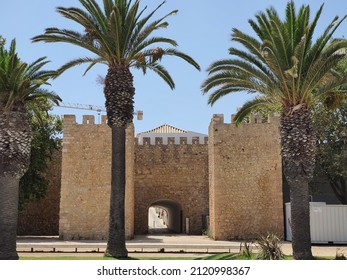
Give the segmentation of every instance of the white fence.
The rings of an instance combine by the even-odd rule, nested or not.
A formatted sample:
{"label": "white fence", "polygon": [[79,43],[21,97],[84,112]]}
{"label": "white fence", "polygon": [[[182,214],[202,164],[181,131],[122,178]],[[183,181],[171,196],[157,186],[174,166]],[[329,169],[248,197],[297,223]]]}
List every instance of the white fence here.
{"label": "white fence", "polygon": [[[310,202],[310,216],[311,238],[312,243],[347,243],[347,205],[327,205],[323,202]],[[292,239],[292,235],[290,223],[291,216],[290,209],[290,203],[286,203],[285,206],[286,228],[286,240],[291,241]]]}

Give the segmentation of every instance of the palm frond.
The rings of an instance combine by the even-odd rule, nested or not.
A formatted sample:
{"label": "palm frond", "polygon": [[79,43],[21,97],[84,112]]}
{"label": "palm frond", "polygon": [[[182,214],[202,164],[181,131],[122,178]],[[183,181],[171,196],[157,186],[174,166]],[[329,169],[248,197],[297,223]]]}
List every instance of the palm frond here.
{"label": "palm frond", "polygon": [[295,46],[294,41],[296,25],[296,21],[295,6],[294,2],[290,2],[286,7],[286,19],[284,25],[287,35],[289,39],[290,49],[293,50]]}
{"label": "palm frond", "polygon": [[[0,53],[0,111],[22,110],[28,102],[33,102],[37,100],[38,92],[42,95],[46,92],[40,88],[44,85],[49,85],[48,81],[56,76],[56,71],[42,69],[48,62],[45,57],[40,58],[32,63],[28,64],[20,60],[16,52],[16,45],[15,40],[13,40],[9,51],[2,49]],[[56,95],[54,95],[56,99],[60,98]],[[47,98],[54,97],[49,95]]]}
{"label": "palm frond", "polygon": [[244,75],[248,75],[248,76],[252,77],[260,83],[265,84],[273,84],[274,82],[271,75],[270,77],[265,74],[261,71],[260,71],[250,63],[244,60],[238,59],[231,59],[229,60],[225,60],[217,61],[219,62],[212,64],[209,68],[208,67],[210,75],[212,73],[223,71],[233,71],[238,72]]}
{"label": "palm frond", "polygon": [[337,66],[338,62],[345,56],[337,55],[333,55],[335,56],[324,57],[326,56],[321,57],[315,61],[315,62],[311,67],[309,72],[308,72],[306,77],[302,84],[301,89],[302,99],[310,98],[308,97],[312,95],[312,91],[317,88],[325,82],[327,75],[331,73],[331,69]]}
{"label": "palm frond", "polygon": [[259,57],[242,50],[235,48],[229,48],[229,53],[234,56],[238,57],[238,58],[247,62],[258,68],[262,72],[273,80],[277,80],[273,73],[266,64],[263,57]]}
{"label": "palm frond", "polygon": [[323,10],[324,4],[322,4],[316,14],[315,17],[311,23],[309,24],[307,33],[307,39],[310,43],[312,41],[312,37],[316,27],[319,19],[321,15]]}
{"label": "palm frond", "polygon": [[201,69],[199,64],[190,56],[182,52],[172,48],[167,48],[169,49],[164,49],[164,55],[167,56],[173,56],[178,57],[182,59],[194,67],[198,70],[200,71]]}
{"label": "palm frond", "polygon": [[252,54],[253,54],[258,57],[262,57],[261,49],[262,43],[253,37],[246,34],[235,28],[233,28],[232,31],[232,38],[231,36],[232,41],[235,41],[239,43],[244,47]]}
{"label": "palm frond", "polygon": [[[109,67],[120,65],[141,69],[145,74],[147,69],[153,70],[168,83],[172,89],[174,84],[169,74],[161,65],[156,63],[164,56],[174,56],[179,57],[200,70],[199,64],[191,57],[186,54],[175,49],[178,43],[174,40],[166,37],[154,36],[154,32],[168,26],[167,18],[177,13],[176,9],[155,20],[151,21],[154,15],[167,1],[161,2],[157,7],[146,15],[143,15],[147,8],[140,9],[140,0],[131,1],[125,0],[103,0],[103,8],[99,5],[97,0],[79,0],[83,8],[70,8],[58,7],[57,10],[60,15],[78,24],[83,27],[84,32],[78,32],[66,29],[61,29],[54,27],[45,29],[44,34],[36,36],[31,40],[34,42],[42,41],[51,43],[56,42],[67,43],[78,46],[95,54],[97,58],[77,58],[66,63],[57,70],[59,74],[72,67],[87,63],[89,64],[85,73],[89,71],[96,63],[106,63]],[[171,48],[163,48],[156,46],[162,44],[168,44]]]}
{"label": "palm frond", "polygon": [[[98,3],[94,0],[80,0],[80,2],[86,9],[89,13],[89,15],[93,15],[93,17],[95,20],[96,23],[97,21],[98,26],[103,33],[106,33],[107,31],[107,18],[105,14],[103,12],[101,8]],[[89,16],[85,14],[85,17],[88,18]]]}
{"label": "palm frond", "polygon": [[113,0],[103,0],[104,12],[105,15],[108,19],[113,9]]}
{"label": "palm frond", "polygon": [[153,63],[153,64],[146,65],[146,69],[147,68],[151,70],[157,74],[168,84],[171,89],[173,89],[175,88],[175,84],[168,71],[161,65],[157,63]]}
{"label": "palm frond", "polygon": [[231,93],[241,92],[245,91],[249,93],[254,93],[257,91],[251,91],[241,86],[239,87],[233,85],[225,84],[212,92],[208,97],[208,104],[212,106],[214,105],[216,101],[217,101],[222,97],[227,95]]}
{"label": "palm frond", "polygon": [[339,77],[332,80],[328,80],[325,84],[317,88],[313,95],[312,102],[316,103],[320,100],[325,99],[332,95],[335,95],[339,97],[339,99],[347,99],[347,75],[343,75]]}
{"label": "palm frond", "polygon": [[47,57],[42,57],[33,62],[28,65],[27,70],[28,75],[30,75],[34,73],[40,69],[48,63],[51,62],[47,60],[46,61]]}
{"label": "palm frond", "polygon": [[[138,16],[137,18],[139,6],[139,1],[136,1],[134,5],[130,8],[126,18],[125,19],[124,26],[125,26],[122,38],[123,45],[122,49],[122,53],[124,56],[128,52],[129,46],[130,41],[134,30],[136,27],[138,23]],[[129,6],[130,4],[132,2],[129,2]]]}
{"label": "palm frond", "polygon": [[103,52],[93,44],[92,44],[84,39],[84,35],[80,33],[70,30],[54,28],[47,28],[44,34],[33,37],[31,41],[36,42],[44,41],[50,43],[56,42],[67,43],[81,47],[90,51],[95,54],[100,56],[104,56],[104,52]]}
{"label": "palm frond", "polygon": [[119,10],[116,6],[112,8],[114,9],[110,15],[110,20],[109,18],[110,26],[110,33],[112,40],[115,44],[114,49],[114,54],[113,52],[114,59],[118,63],[121,59],[121,43],[122,23],[122,18]]}
{"label": "palm frond", "polygon": [[322,4],[311,21],[309,5],[303,5],[296,11],[294,1],[289,1],[285,11],[285,17],[282,21],[275,9],[271,7],[263,12],[258,12],[253,20],[247,21],[257,37],[254,37],[243,32],[236,28],[232,28],[231,40],[240,44],[239,48],[231,47],[228,52],[235,58],[218,60],[207,69],[209,77],[202,84],[203,93],[209,93],[208,103],[212,104],[222,97],[230,93],[241,91],[260,94],[272,102],[276,102],[283,107],[294,106],[304,103],[310,106],[315,102],[316,97],[331,92],[341,92],[347,85],[343,75],[333,75],[331,70],[337,67],[340,61],[346,57],[347,41],[344,39],[332,40],[332,36],[347,16],[341,18],[335,17],[320,36],[314,41],[313,35],[323,10]]}
{"label": "palm frond", "polygon": [[40,88],[34,92],[27,98],[28,102],[32,102],[40,98],[44,98],[47,99],[52,102],[56,105],[59,105],[59,101],[60,103],[62,100],[55,92]]}
{"label": "palm frond", "polygon": [[168,44],[173,46],[177,46],[177,42],[176,41],[169,38],[161,37],[152,37],[143,41],[141,44],[137,45],[133,48],[129,49],[130,52],[127,55],[128,60],[133,60],[133,57],[139,53],[150,53],[150,48],[152,45],[159,44]]}
{"label": "palm frond", "polygon": [[[259,92],[265,94],[269,94],[274,91],[267,85],[261,83],[252,77],[238,72],[230,71],[222,71],[205,80],[205,81],[202,85],[202,89],[204,93],[208,93],[211,89],[215,89],[210,94],[214,96],[213,99],[215,100],[217,96],[218,98],[225,95],[225,91],[227,88],[230,89],[230,92],[246,91],[250,93],[254,93]],[[220,94],[219,88],[223,88],[223,95]],[[232,89],[235,88],[235,90]]]}
{"label": "palm frond", "polygon": [[242,107],[238,109],[237,113],[233,116],[233,121],[237,124],[235,125],[239,125],[244,121],[253,113],[257,112],[261,110],[269,111],[273,110],[273,105],[271,101],[266,98],[265,98],[258,97],[244,103]]}
{"label": "palm frond", "polygon": [[306,61],[305,71],[309,71],[309,69],[315,60],[320,56],[322,52],[329,42],[337,28],[341,25],[341,23],[345,20],[346,16],[344,17],[339,21],[338,22],[338,17],[336,16],[325,30],[321,36],[317,39],[310,49],[307,50],[307,55],[305,59]]}
{"label": "palm frond", "polygon": [[95,58],[85,57],[84,58],[80,58],[74,59],[66,63],[60,67],[57,71],[57,72],[59,75],[69,69],[73,67],[87,63],[90,63],[90,65],[84,73],[85,75],[95,64],[104,62],[106,61],[102,58],[98,57]]}
{"label": "palm frond", "polygon": [[[177,9],[167,14],[163,17],[151,23],[146,26],[145,25],[149,19],[149,16],[140,21],[139,22],[134,30],[129,42],[129,50],[131,51],[128,56],[131,57],[135,54],[142,51],[145,48],[154,43],[149,36],[155,31],[164,28],[168,26],[168,22],[163,22],[166,18],[177,13]],[[166,43],[168,43],[175,47],[177,46],[176,41],[171,39],[165,38],[165,40],[170,41]],[[164,4],[163,2],[160,6]],[[155,14],[153,12],[151,15]]]}

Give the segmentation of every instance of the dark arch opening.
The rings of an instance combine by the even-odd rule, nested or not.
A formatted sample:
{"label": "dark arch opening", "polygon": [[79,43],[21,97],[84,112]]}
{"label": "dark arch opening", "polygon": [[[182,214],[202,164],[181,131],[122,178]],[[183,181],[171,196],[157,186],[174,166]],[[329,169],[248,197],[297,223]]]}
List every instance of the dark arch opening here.
{"label": "dark arch opening", "polygon": [[172,233],[182,233],[182,208],[180,204],[172,200],[158,200],[150,205],[148,212],[148,233],[152,234],[155,233],[161,234]]}

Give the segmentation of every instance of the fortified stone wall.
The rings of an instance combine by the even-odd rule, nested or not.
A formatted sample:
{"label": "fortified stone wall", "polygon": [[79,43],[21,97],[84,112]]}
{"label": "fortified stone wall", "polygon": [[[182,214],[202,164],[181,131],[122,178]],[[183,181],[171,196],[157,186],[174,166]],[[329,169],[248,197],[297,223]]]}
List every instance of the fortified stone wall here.
{"label": "fortified stone wall", "polygon": [[[141,145],[134,141],[134,130],[131,126],[127,131],[126,156],[127,160],[126,171],[127,188],[126,193],[126,236],[129,240],[133,235],[146,233],[148,229],[148,208],[155,205],[172,210],[180,221],[179,232],[194,234],[201,234],[205,227],[203,218],[209,214],[211,235],[216,239],[252,238],[270,231],[283,235],[282,178],[278,122],[277,118],[270,118],[269,122],[263,123],[257,118],[253,118],[249,124],[244,124],[237,127],[233,124],[225,124],[223,115],[215,115],[209,127],[209,140],[193,139],[189,145],[186,137],[182,137],[178,143],[170,137],[164,141],[159,136],[151,143],[149,138],[144,137]],[[83,116],[83,124],[77,124],[74,115],[66,115],[64,121],[64,137],[62,159],[59,234],[62,239],[106,239],[108,231],[109,203],[111,168],[111,130],[106,124],[106,118],[102,116],[102,124],[95,124],[94,116]],[[186,218],[190,219],[187,227]]]}
{"label": "fortified stone wall", "polygon": [[[200,144],[198,138],[194,139],[192,144],[187,144],[187,137],[181,137],[179,143],[175,143],[175,139],[169,137],[168,144],[163,144],[163,138],[157,137],[154,143],[150,143],[150,138],[143,138],[143,145],[135,143],[135,234],[143,234],[147,232],[148,228],[148,209],[153,205],[158,205],[165,206],[164,204],[168,202],[179,204],[181,208],[181,217],[176,217],[176,219],[181,219],[181,230],[183,233],[196,234],[202,234],[204,227],[204,223],[203,218],[208,215],[208,153],[207,136],[204,144]],[[189,230],[186,226],[186,218],[189,218]]]}
{"label": "fortified stone wall", "polygon": [[48,180],[48,184],[46,196],[38,201],[33,201],[28,204],[23,211],[19,213],[18,222],[18,235],[58,235],[59,229],[59,218],[60,198],[61,176],[61,169],[62,153],[60,149],[52,154],[52,159],[48,164],[47,171],[44,176]]}
{"label": "fortified stone wall", "polygon": [[282,172],[280,150],[279,121],[277,118],[269,118],[265,124],[261,118],[253,117],[248,124],[242,124],[238,127],[234,124],[225,124],[223,115],[214,115],[209,128],[209,144],[210,218],[210,228],[212,237],[217,240],[234,239],[250,239],[269,232],[273,232],[283,236],[283,209],[282,186]]}
{"label": "fortified stone wall", "polygon": [[[83,124],[77,124],[74,115],[66,115],[64,118],[64,135],[62,165],[62,176],[59,231],[60,237],[66,240],[75,239],[93,239],[97,240],[106,239],[108,234],[109,205],[110,201],[111,155],[111,130],[106,123],[106,117],[102,116],[102,124],[95,124],[94,116],[83,116]],[[129,240],[133,237],[134,201],[133,174],[134,155],[133,126],[127,128],[126,158],[127,156],[126,171],[126,236]]]}

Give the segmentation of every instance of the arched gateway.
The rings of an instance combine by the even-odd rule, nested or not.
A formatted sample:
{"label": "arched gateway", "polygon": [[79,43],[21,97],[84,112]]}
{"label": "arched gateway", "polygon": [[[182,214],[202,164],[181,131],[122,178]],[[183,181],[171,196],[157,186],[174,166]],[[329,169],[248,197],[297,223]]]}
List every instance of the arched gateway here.
{"label": "arched gateway", "polygon": [[135,175],[134,179],[135,185],[135,234],[144,234],[149,232],[148,210],[152,205],[166,210],[169,216],[168,231],[177,233],[200,234],[205,230],[206,225],[204,217],[208,216],[208,151],[205,135],[182,130],[168,125],[164,125],[157,128],[137,135],[135,147]]}
{"label": "arched gateway", "polygon": [[167,200],[163,199],[152,203],[148,210],[148,233],[153,234],[181,233],[183,228],[182,219],[182,209],[181,205],[177,202],[171,200]]}

